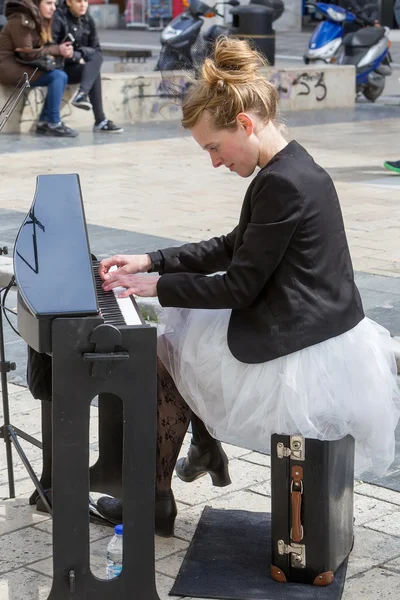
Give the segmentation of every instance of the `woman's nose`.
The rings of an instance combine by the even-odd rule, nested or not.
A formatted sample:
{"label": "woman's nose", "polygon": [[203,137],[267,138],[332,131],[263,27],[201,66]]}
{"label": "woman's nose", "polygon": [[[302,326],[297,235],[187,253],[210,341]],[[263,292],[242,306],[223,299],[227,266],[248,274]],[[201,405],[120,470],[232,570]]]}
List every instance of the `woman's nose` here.
{"label": "woman's nose", "polygon": [[220,167],[223,163],[223,162],[220,158],[212,157],[211,158],[213,167],[216,168]]}

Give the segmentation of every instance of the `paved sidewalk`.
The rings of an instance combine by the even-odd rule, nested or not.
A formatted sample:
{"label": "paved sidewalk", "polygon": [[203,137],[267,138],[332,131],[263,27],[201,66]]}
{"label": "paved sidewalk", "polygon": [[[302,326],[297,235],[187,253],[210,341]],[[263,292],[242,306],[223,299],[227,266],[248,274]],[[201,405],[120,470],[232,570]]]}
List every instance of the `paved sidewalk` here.
{"label": "paved sidewalk", "polygon": [[[205,477],[191,484],[185,484],[174,476],[173,487],[179,505],[174,538],[168,539],[156,537],[156,579],[160,600],[166,600],[187,549],[201,513],[206,504],[217,508],[256,511],[270,511],[270,457],[232,446],[224,445],[230,459],[230,470],[233,484],[226,488],[213,488],[209,478]],[[51,519],[36,512],[26,503],[33,487],[20,463],[16,460],[16,479],[17,499],[6,500],[8,492],[4,460],[1,456],[0,485],[0,533],[0,600],[45,600],[50,589],[52,572],[51,547]],[[346,585],[343,600],[398,600],[400,593],[400,493],[356,481],[355,508],[355,546],[350,558]],[[39,407],[26,390],[10,384],[11,417],[14,424],[37,436],[39,432]],[[105,551],[112,529],[91,523],[91,569],[96,576],[103,578],[105,573]],[[98,410],[92,406],[91,451],[91,464],[95,461],[97,447],[95,431]],[[35,469],[40,470],[39,451],[30,448],[28,453]],[[182,453],[187,452],[188,436]]]}
{"label": "paved sidewalk", "polygon": [[[12,243],[18,222],[22,221],[34,197],[35,178],[38,174],[76,172],[80,174],[92,245],[107,251],[143,251],[144,244],[172,240],[197,240],[230,231],[236,225],[244,191],[249,183],[222,169],[212,170],[209,159],[179,127],[161,122],[157,126],[128,129],[126,134],[97,141],[89,134],[69,143],[14,136],[0,136],[0,169],[2,186],[0,196],[0,245]],[[291,136],[304,144],[317,161],[329,170],[338,189],[354,264],[360,281],[376,281],[376,289],[370,290],[381,315],[386,314],[391,329],[396,327],[400,306],[396,304],[396,287],[400,273],[400,225],[399,200],[400,178],[385,172],[382,167],[383,159],[398,158],[399,118],[394,111],[359,106],[355,112],[317,115],[287,116]],[[51,521],[28,506],[27,501],[33,487],[20,462],[16,458],[16,500],[7,500],[8,489],[5,455],[3,450],[0,454],[0,537],[0,600],[46,600],[51,584]],[[160,600],[166,600],[202,509],[207,504],[217,507],[261,511],[270,509],[270,474],[269,457],[231,446],[227,450],[231,460],[232,486],[221,489],[213,488],[208,477],[189,485],[175,479],[173,485],[179,505],[175,539],[156,539],[157,579]],[[343,600],[397,600],[400,596],[400,492],[356,481],[356,539],[350,562]],[[10,390],[11,421],[34,436],[40,435],[40,407],[24,387],[11,384]],[[91,525],[92,570],[100,576],[105,574],[105,548],[111,532],[108,528]],[[95,458],[97,409],[92,407],[91,460]],[[23,443],[35,469],[40,472],[40,451]],[[389,289],[394,293],[391,304],[378,298]],[[400,481],[400,468],[391,476]]]}

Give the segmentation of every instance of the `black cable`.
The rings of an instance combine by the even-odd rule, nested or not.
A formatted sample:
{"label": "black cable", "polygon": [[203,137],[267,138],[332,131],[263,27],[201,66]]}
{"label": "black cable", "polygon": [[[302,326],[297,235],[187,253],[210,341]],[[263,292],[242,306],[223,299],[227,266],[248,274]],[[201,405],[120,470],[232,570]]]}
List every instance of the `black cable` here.
{"label": "black cable", "polygon": [[3,312],[3,314],[8,324],[15,334],[21,337],[20,333],[18,331],[11,322],[6,312],[7,310],[15,315],[15,313],[7,307],[5,305],[6,299],[8,294],[10,290],[14,285],[15,281],[15,277],[13,276],[10,281],[8,285],[4,288],[3,287],[1,291],[2,293],[4,289],[5,290],[1,303],[1,308]]}

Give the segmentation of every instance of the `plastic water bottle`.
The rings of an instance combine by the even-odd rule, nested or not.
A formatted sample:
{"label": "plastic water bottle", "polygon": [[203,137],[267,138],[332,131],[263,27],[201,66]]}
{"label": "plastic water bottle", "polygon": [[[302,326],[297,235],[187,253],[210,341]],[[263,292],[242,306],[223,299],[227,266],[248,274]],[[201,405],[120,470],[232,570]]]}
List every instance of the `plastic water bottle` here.
{"label": "plastic water bottle", "polygon": [[106,578],[108,579],[112,579],[116,577],[121,573],[123,566],[123,524],[115,525],[114,531],[114,535],[108,544],[106,554],[107,559]]}

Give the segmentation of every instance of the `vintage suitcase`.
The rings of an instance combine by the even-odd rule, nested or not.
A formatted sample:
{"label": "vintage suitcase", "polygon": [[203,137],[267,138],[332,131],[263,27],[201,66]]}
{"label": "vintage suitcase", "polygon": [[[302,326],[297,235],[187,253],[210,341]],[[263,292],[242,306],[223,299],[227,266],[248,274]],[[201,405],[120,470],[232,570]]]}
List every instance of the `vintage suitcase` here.
{"label": "vintage suitcase", "polygon": [[272,500],[271,519],[272,556],[271,573],[276,581],[304,583],[322,586],[330,584],[334,578],[334,574],[350,553],[353,543],[354,440],[351,435],[337,441],[322,441],[296,436],[280,435],[274,434],[271,438],[271,471]]}

